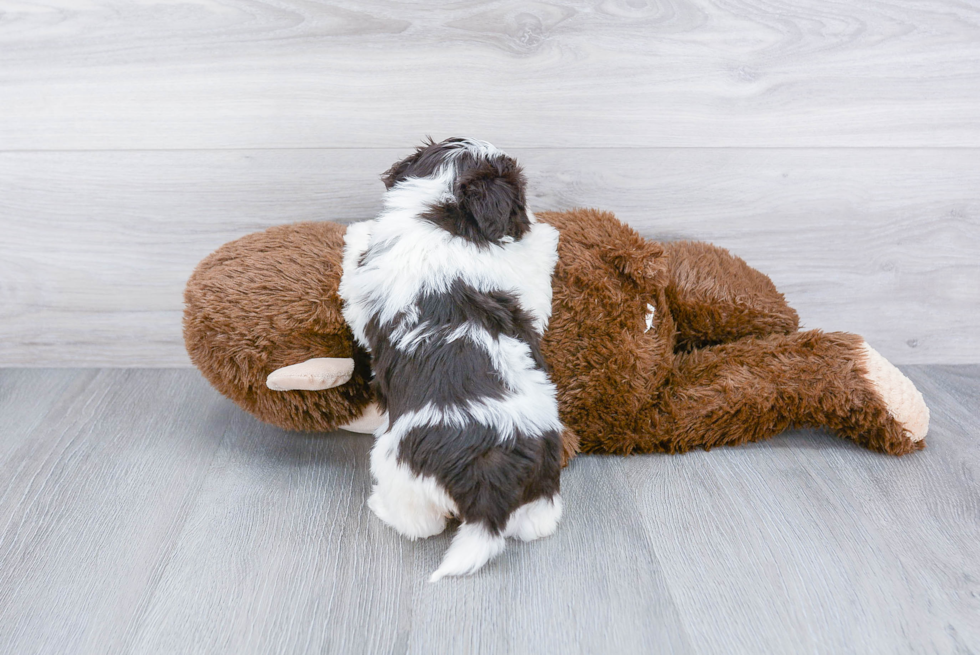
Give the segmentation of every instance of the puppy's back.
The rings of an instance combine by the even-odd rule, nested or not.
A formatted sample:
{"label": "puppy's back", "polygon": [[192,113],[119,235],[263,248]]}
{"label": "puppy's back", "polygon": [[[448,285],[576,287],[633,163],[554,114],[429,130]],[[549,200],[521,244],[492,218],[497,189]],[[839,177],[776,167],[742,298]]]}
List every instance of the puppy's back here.
{"label": "puppy's back", "polygon": [[[558,489],[561,449],[555,390],[547,376],[539,344],[550,313],[550,279],[557,257],[557,231],[535,220],[524,206],[524,181],[516,162],[481,145],[475,155],[467,144],[455,149],[432,144],[391,169],[384,213],[368,224],[349,228],[341,295],[345,298],[345,315],[357,339],[371,349],[374,358],[375,392],[390,421],[372,453],[372,470],[378,479],[372,507],[395,526],[394,512],[382,506],[404,504],[396,497],[379,500],[386,489],[394,489],[383,477],[409,479],[464,522],[436,577],[472,572],[503,548],[504,536],[537,535],[556,523],[561,510]],[[434,168],[431,161],[441,152],[447,164]],[[412,172],[429,174],[423,178],[412,177]]]}

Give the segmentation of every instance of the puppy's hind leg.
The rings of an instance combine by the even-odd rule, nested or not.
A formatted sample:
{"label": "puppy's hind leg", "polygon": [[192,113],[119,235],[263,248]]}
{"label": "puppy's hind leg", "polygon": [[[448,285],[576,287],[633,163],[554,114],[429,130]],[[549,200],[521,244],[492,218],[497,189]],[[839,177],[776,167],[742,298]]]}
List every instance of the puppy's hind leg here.
{"label": "puppy's hind leg", "polygon": [[549,536],[555,532],[562,514],[563,506],[561,496],[557,493],[551,498],[543,496],[519,507],[511,514],[504,531],[504,536],[529,541]]}
{"label": "puppy's hind leg", "polygon": [[392,457],[376,458],[373,452],[372,457],[372,471],[377,481],[367,505],[379,518],[404,536],[413,539],[426,538],[444,532],[448,516],[456,510],[454,504],[434,480],[415,475],[406,465],[399,463]]}

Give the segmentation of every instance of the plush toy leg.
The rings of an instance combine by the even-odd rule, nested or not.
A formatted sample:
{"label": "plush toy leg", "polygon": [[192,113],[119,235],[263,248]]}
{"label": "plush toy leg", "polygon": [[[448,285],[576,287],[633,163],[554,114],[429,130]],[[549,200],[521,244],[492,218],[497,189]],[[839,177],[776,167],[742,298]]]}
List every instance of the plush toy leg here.
{"label": "plush toy leg", "polygon": [[769,278],[726,250],[706,243],[681,241],[663,244],[667,257],[669,278],[666,289],[666,297],[676,328],[676,350],[681,351],[734,341],[751,336],[757,337],[795,332],[798,328],[798,315],[788,304]]}
{"label": "plush toy leg", "polygon": [[[647,435],[639,429],[631,440],[619,436],[616,450],[682,452],[693,448],[732,445],[769,438],[795,425],[827,428],[870,449],[899,456],[922,448],[928,425],[928,409],[910,381],[865,344],[861,338],[852,334],[811,331],[740,341],[681,354],[676,359],[668,396],[651,404]],[[586,451],[592,444],[584,443]]]}

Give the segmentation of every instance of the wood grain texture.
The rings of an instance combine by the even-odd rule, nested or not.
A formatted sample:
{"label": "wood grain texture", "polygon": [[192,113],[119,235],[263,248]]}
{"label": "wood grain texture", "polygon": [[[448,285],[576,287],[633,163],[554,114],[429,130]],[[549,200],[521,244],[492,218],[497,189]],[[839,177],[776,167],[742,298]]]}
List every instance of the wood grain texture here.
{"label": "wood grain texture", "polygon": [[846,2],[631,0],[498,1],[485,3],[392,3],[380,0],[214,2],[210,0],[118,4],[104,0],[55,0],[44,3],[8,3],[0,20],[0,146],[1,150],[376,147],[412,142],[427,132],[476,134],[503,147],[657,146],[980,147],[980,6],[957,0]]}
{"label": "wood grain texture", "polygon": [[[663,460],[643,459],[625,468],[625,475],[638,492],[641,519],[658,538],[657,550],[682,615],[718,617],[718,624],[689,634],[697,653],[813,653],[973,652],[980,643],[980,594],[980,488],[976,483],[980,453],[975,440],[980,427],[976,410],[965,405],[980,392],[976,367],[951,369],[913,367],[905,369],[927,397],[933,419],[924,458],[886,459],[822,433],[798,432],[765,444]],[[691,569],[690,561],[704,562],[704,569]]]}
{"label": "wood grain texture", "polygon": [[[208,393],[195,402],[196,389],[189,372],[71,371],[0,373],[0,416],[4,416],[0,475],[5,487],[0,508],[0,652],[121,652],[130,639],[128,632],[141,613],[165,567],[174,538],[179,534],[222,435],[243,419],[220,398]],[[19,417],[22,395],[33,390],[28,406],[35,405],[31,414]]]}
{"label": "wood grain texture", "polygon": [[[706,240],[727,248],[770,276],[798,310],[806,327],[860,332],[887,358],[899,363],[980,363],[980,260],[980,199],[975,172],[980,169],[980,149],[864,150],[832,149],[513,149],[527,168],[532,208],[539,210],[591,206],[609,209],[649,238]],[[304,220],[348,221],[369,218],[380,208],[380,174],[407,149],[355,150],[313,150],[54,153],[0,153],[0,345],[0,365],[187,366],[180,334],[181,291],[195,264],[222,243],[275,224]]]}
{"label": "wood grain texture", "polygon": [[[11,492],[0,503],[0,517],[15,515],[0,537],[0,651],[7,652],[265,653],[338,652],[592,652],[613,646],[619,652],[690,652],[681,622],[641,529],[631,522],[630,490],[601,478],[602,460],[584,460],[566,477],[566,501],[582,509],[566,519],[561,536],[534,544],[512,544],[494,575],[430,586],[426,581],[448,546],[449,535],[417,543],[404,540],[373,517],[364,504],[371,487],[367,464],[371,438],[346,434],[301,436],[261,425],[222,401],[194,371],[60,371],[0,370],[0,416],[45,380],[62,409],[35,426],[34,412],[23,412],[8,430],[31,447],[4,453],[3,471],[15,471],[13,488],[31,487],[31,493]],[[618,555],[597,558],[596,551],[607,547]],[[63,377],[76,383],[65,391]]]}
{"label": "wood grain texture", "polygon": [[905,366],[931,407],[933,420],[927,450],[899,459],[871,453],[826,434],[798,430],[761,444],[674,456],[579,457],[562,477],[567,511],[556,536],[532,544],[515,544],[473,578],[427,583],[451,535],[415,542],[400,539],[367,511],[369,436],[288,434],[258,423],[221,398],[190,370],[0,370],[0,475],[9,483],[0,498],[0,651],[15,653],[301,653],[305,652],[490,653],[818,653],[973,652],[980,649],[980,526],[979,366]]}

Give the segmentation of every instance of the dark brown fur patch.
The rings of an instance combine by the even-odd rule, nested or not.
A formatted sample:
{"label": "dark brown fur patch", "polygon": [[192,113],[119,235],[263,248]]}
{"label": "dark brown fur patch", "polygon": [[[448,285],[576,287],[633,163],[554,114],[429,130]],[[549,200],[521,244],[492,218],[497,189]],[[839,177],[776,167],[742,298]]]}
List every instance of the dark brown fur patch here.
{"label": "dark brown fur patch", "polygon": [[516,241],[521,239],[530,228],[530,222],[526,212],[525,181],[522,171],[515,161],[508,157],[497,157],[490,161],[483,161],[462,165],[457,179],[455,193],[458,207],[476,228],[479,238],[470,240],[496,242],[508,236]]}
{"label": "dark brown fur patch", "polygon": [[412,154],[392,166],[382,177],[387,190],[410,178],[425,178],[433,175],[440,169],[447,166],[454,167],[455,181],[452,190],[453,200],[434,205],[420,216],[454,235],[480,245],[495,243],[506,237],[519,241],[531,227],[526,208],[526,181],[521,168],[514,159],[501,153],[486,157],[464,148],[465,139],[453,138],[437,143],[429,139]]}

